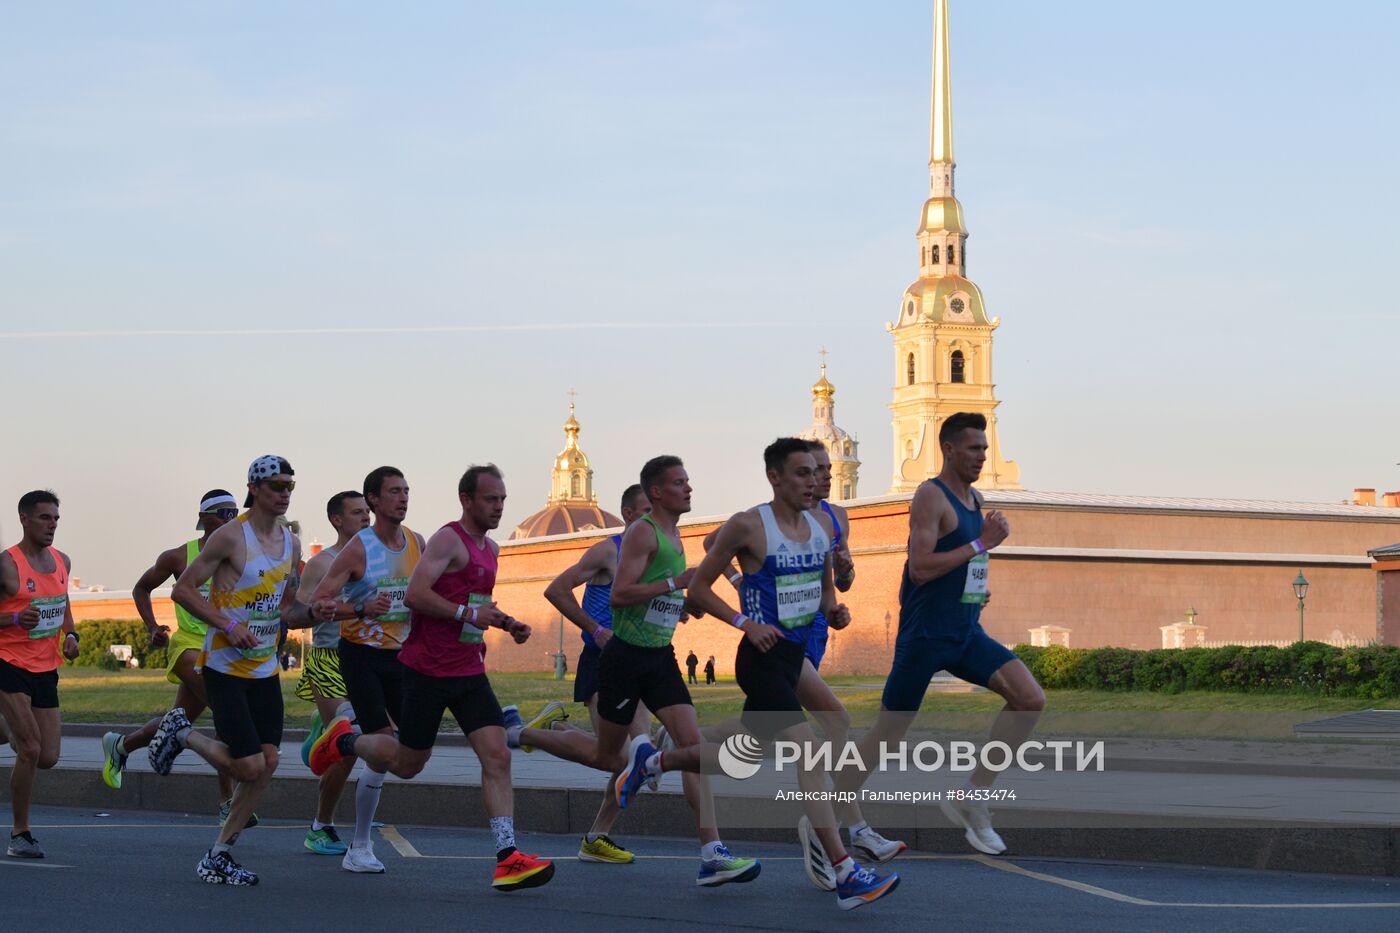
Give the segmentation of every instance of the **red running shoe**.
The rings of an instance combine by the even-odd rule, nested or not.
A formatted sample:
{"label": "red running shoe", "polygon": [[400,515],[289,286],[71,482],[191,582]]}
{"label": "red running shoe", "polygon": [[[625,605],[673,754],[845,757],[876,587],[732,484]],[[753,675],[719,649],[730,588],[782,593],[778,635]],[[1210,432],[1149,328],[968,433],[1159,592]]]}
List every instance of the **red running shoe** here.
{"label": "red running shoe", "polygon": [[339,716],[327,725],[324,732],[311,747],[309,755],[309,767],[316,776],[322,775],[331,767],[347,757],[341,753],[338,747],[338,738],[353,732],[351,721],[347,717]]}
{"label": "red running shoe", "polygon": [[553,863],[549,860],[526,854],[517,850],[505,859],[497,862],[492,885],[495,890],[510,891],[541,886],[545,884],[552,878],[554,871]]}

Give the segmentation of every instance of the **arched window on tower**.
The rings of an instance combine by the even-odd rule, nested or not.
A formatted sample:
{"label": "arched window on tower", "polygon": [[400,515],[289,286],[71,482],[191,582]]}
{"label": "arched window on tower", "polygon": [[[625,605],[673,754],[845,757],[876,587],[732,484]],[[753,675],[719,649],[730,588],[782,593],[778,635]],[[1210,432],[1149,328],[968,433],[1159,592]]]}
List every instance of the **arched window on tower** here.
{"label": "arched window on tower", "polygon": [[956,247],[951,243],[949,243],[947,251],[947,261],[949,265],[956,265]]}
{"label": "arched window on tower", "polygon": [[964,355],[961,350],[954,350],[951,355],[951,383],[965,383],[965,360]]}
{"label": "arched window on tower", "polygon": [[966,247],[965,239],[962,244],[961,267],[963,272],[965,272],[967,264]]}
{"label": "arched window on tower", "polygon": [[581,478],[576,472],[572,478],[572,497],[578,497],[581,495]]}
{"label": "arched window on tower", "polygon": [[907,355],[906,372],[907,384],[912,386],[915,382],[915,358],[913,352]]}
{"label": "arched window on tower", "polygon": [[939,263],[939,246],[935,244],[930,247],[931,264],[935,264]]}

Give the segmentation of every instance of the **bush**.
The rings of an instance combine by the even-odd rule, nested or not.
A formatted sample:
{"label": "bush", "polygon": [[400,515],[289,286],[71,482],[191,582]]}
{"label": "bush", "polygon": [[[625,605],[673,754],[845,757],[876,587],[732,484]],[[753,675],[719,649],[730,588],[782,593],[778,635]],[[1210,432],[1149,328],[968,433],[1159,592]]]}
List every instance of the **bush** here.
{"label": "bush", "polygon": [[76,625],[79,636],[80,651],[74,665],[115,670],[122,666],[108,650],[111,645],[118,644],[131,645],[133,656],[139,661],[141,669],[164,669],[166,662],[166,651],[164,647],[152,650],[149,645],[149,637],[143,622],[138,619],[102,619],[82,621]]}
{"label": "bush", "polygon": [[1378,645],[1338,648],[1319,642],[1301,642],[1283,648],[1231,646],[1216,648],[1163,649],[1143,651],[1119,648],[1071,649],[1058,646],[1040,647],[1017,645],[1016,652],[1044,688],[1115,691],[1132,690],[1173,693],[1191,690],[1276,693],[1284,692],[1381,699],[1400,696],[1400,647]]}

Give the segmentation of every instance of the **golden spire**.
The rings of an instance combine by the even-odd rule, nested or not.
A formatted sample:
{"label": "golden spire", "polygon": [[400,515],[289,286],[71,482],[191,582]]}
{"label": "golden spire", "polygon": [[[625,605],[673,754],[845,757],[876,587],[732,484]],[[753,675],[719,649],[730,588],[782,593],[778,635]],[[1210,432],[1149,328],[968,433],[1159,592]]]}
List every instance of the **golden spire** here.
{"label": "golden spire", "polygon": [[830,400],[834,394],[836,387],[826,378],[826,357],[829,353],[823,346],[819,352],[822,357],[820,379],[812,386],[812,392],[815,399],[822,400]]}
{"label": "golden spire", "polygon": [[566,449],[578,449],[578,436],[580,429],[580,425],[575,416],[575,400],[576,392],[571,388],[568,392],[570,399],[570,407],[569,418],[564,424],[567,439],[566,444]]}
{"label": "golden spire", "polygon": [[580,449],[578,441],[580,425],[575,415],[575,390],[569,389],[570,409],[569,417],[563,426],[566,434],[566,446],[556,456],[552,473],[551,491],[548,503],[571,502],[591,503],[596,501],[592,486],[592,472],[587,455]]}
{"label": "golden spire", "polygon": [[947,14],[947,0],[934,0],[934,51],[932,81],[932,109],[930,155],[929,159],[931,167],[936,163],[954,163],[953,145],[952,102]]}

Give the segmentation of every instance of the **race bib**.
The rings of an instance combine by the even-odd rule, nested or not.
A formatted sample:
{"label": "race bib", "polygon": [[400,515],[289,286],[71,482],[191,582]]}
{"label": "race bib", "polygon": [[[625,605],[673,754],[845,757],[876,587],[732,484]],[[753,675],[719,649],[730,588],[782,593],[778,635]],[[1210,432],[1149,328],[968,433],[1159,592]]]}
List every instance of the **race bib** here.
{"label": "race bib", "polygon": [[646,623],[667,629],[674,630],[677,626],[684,607],[684,596],[681,591],[677,590],[655,597],[649,601],[644,617]]}
{"label": "race bib", "polygon": [[39,619],[37,625],[29,633],[29,639],[41,639],[57,636],[64,620],[67,603],[66,595],[32,598],[29,605],[39,611]]}
{"label": "race bib", "polygon": [[[464,617],[459,641],[463,643],[480,644],[484,642],[484,630]],[[471,613],[469,609],[489,605],[492,601],[492,596],[483,594],[470,594],[467,604],[469,608],[468,615]]]}
{"label": "race bib", "polygon": [[782,627],[790,629],[797,628],[810,623],[820,609],[822,594],[822,571],[809,572],[777,576],[774,581],[778,620]]}
{"label": "race bib", "polygon": [[989,555],[985,553],[976,556],[968,563],[965,585],[961,599],[961,603],[981,605],[986,602],[988,589],[988,577]]}
{"label": "race bib", "polygon": [[378,617],[378,622],[399,623],[409,621],[410,613],[405,603],[409,580],[409,577],[394,577],[392,578],[381,578],[378,583],[377,595],[384,596],[390,600],[390,607],[388,611]]}
{"label": "race bib", "polygon": [[240,649],[242,657],[250,659],[262,659],[275,656],[280,635],[280,613],[275,610],[252,610],[245,623],[249,630],[258,640],[257,647]]}

